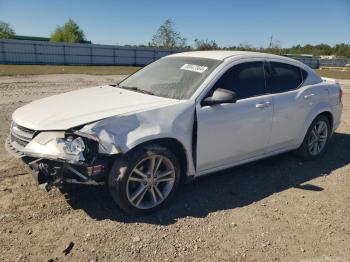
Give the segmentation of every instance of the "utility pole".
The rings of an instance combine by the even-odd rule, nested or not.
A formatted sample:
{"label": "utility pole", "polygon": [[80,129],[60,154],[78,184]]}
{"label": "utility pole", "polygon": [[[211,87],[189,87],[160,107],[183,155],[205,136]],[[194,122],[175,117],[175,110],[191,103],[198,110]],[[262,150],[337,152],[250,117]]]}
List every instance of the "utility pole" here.
{"label": "utility pole", "polygon": [[270,38],[270,42],[268,48],[272,48],[273,42],[273,34],[271,34]]}

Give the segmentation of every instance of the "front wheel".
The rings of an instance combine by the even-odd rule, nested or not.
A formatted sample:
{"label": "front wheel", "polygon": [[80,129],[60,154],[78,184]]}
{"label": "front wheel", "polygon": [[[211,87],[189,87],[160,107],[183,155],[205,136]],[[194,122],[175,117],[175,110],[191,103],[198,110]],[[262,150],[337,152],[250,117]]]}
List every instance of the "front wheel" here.
{"label": "front wheel", "polygon": [[134,215],[142,215],[153,211],[168,203],[175,192],[179,184],[180,178],[180,169],[177,159],[171,151],[164,147],[157,145],[148,145],[148,146],[134,150],[121,158],[123,159],[117,159],[109,175],[109,179],[108,183],[110,192],[113,198],[120,208],[124,210],[127,214]]}
{"label": "front wheel", "polygon": [[320,115],[314,120],[309,128],[302,144],[296,152],[297,154],[305,159],[315,159],[323,155],[327,148],[331,133],[329,120],[326,116]]}

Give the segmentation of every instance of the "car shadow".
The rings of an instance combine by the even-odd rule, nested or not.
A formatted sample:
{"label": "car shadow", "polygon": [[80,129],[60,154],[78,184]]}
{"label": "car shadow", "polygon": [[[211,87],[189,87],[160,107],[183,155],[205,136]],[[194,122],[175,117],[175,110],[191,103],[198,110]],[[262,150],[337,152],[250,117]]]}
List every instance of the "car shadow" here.
{"label": "car shadow", "polygon": [[117,208],[105,187],[71,185],[67,185],[62,189],[68,202],[73,209],[82,209],[92,218],[98,220],[106,219],[128,223],[138,222],[165,225],[175,223],[179,218],[190,217],[205,217],[210,213],[220,210],[230,210],[248,205],[261,200],[275,193],[291,188],[297,188],[301,190],[320,191],[324,189],[307,182],[321,176],[328,176],[333,171],[350,163],[350,134],[335,133],[325,155],[320,159],[312,161],[302,161],[297,157],[290,153],[280,155],[233,168],[196,179],[193,183],[184,185],[180,188],[171,204],[167,207],[151,215],[139,217],[129,217]]}

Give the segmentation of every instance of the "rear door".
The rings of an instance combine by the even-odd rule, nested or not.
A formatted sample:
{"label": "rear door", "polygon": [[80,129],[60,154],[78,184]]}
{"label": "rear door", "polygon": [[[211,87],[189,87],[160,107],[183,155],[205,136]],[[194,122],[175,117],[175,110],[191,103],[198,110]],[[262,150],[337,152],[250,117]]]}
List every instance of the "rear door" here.
{"label": "rear door", "polygon": [[267,86],[272,95],[273,107],[273,115],[271,137],[268,150],[273,151],[285,149],[297,146],[297,143],[300,133],[304,126],[306,118],[315,103],[323,99],[328,97],[327,92],[321,92],[315,89],[316,87],[305,86],[303,83],[307,76],[307,72],[297,66],[279,61],[270,61],[268,68]]}

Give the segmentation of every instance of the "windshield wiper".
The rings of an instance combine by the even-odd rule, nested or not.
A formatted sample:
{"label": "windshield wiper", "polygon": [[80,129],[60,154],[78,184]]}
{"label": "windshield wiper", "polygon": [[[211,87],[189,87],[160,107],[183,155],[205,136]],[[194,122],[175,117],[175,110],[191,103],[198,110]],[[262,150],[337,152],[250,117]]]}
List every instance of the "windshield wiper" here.
{"label": "windshield wiper", "polygon": [[154,95],[154,93],[153,92],[141,89],[140,89],[137,87],[122,86],[118,85],[117,87],[128,90],[136,91],[137,92],[146,94],[150,95]]}

